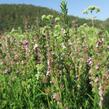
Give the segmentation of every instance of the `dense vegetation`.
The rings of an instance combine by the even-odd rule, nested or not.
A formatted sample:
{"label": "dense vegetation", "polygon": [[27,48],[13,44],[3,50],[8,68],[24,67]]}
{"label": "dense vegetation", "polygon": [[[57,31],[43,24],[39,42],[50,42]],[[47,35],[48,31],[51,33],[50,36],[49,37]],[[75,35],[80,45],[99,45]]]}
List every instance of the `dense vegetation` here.
{"label": "dense vegetation", "polygon": [[[18,5],[12,4],[14,5],[8,4],[1,4],[0,7],[0,31],[4,31],[9,30],[9,32],[12,28],[16,28],[17,29],[19,27],[23,29],[21,30],[26,30],[30,28],[32,27],[30,26],[35,26],[37,29],[39,26],[43,26],[43,24],[41,20],[41,16],[43,15],[47,15],[50,14],[54,16],[56,16],[60,15],[60,16],[62,15],[58,12],[51,9],[50,9],[43,7],[37,7],[30,5],[24,5],[20,4]],[[79,25],[86,23],[89,25],[91,25],[90,20],[88,20],[72,16],[69,16],[69,20],[70,22],[74,21]],[[95,26],[98,27],[108,28],[109,26],[109,22],[108,24],[106,20],[106,23],[102,21],[96,20],[95,22]],[[72,24],[69,25],[72,26]]]}
{"label": "dense vegetation", "polygon": [[0,30],[3,30],[1,31],[6,30],[4,31],[9,30],[11,30],[13,28],[17,28],[19,27],[26,30],[26,29],[30,28],[31,24],[33,27],[34,25],[37,26],[41,26],[41,22],[40,20],[42,15],[45,14],[45,15],[49,13],[50,14],[56,15],[59,14],[55,11],[53,11],[47,8],[37,7],[35,7],[31,5],[4,5],[6,4],[2,5],[4,4],[0,5]]}
{"label": "dense vegetation", "polygon": [[37,29],[33,29],[33,28],[28,31],[24,31],[20,28],[15,30],[14,28],[11,32],[6,32],[0,36],[0,109],[109,109],[109,89],[108,85],[109,81],[109,43],[108,38],[109,40],[109,35],[108,31],[97,28],[93,26],[91,27],[85,24],[71,28],[69,24],[70,24],[69,18],[67,15],[67,9],[66,2],[62,1],[61,6],[62,11],[62,15],[57,17],[50,15],[43,15],[41,18],[43,25]]}

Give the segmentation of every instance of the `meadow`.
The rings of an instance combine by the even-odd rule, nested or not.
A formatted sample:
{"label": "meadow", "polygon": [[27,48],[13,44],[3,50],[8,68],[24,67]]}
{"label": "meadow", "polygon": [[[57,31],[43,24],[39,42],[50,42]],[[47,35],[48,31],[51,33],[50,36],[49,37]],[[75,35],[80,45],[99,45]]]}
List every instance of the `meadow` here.
{"label": "meadow", "polygon": [[[67,6],[65,1],[62,1],[61,6],[62,12],[62,16],[56,17],[49,15],[43,15],[41,20],[44,24],[44,26],[37,29],[32,29],[31,27],[28,31],[23,32],[21,28],[16,29],[12,29],[10,32],[6,32],[0,35],[0,109],[109,109],[109,86],[108,88],[109,80],[109,34],[107,30],[101,29],[94,27],[94,25],[90,26],[86,24],[79,26],[74,22],[69,22],[67,15]],[[72,28],[69,27],[69,23],[72,24]]]}

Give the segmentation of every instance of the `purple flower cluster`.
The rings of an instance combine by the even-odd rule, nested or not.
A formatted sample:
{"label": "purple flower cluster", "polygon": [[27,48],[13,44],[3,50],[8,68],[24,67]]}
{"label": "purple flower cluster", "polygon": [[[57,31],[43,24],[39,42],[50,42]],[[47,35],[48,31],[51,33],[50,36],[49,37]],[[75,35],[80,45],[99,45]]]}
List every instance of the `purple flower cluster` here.
{"label": "purple flower cluster", "polygon": [[92,58],[90,56],[87,60],[87,64],[90,66],[94,65],[93,64]]}
{"label": "purple flower cluster", "polygon": [[29,46],[29,42],[26,40],[25,39],[22,43],[24,49],[27,50]]}

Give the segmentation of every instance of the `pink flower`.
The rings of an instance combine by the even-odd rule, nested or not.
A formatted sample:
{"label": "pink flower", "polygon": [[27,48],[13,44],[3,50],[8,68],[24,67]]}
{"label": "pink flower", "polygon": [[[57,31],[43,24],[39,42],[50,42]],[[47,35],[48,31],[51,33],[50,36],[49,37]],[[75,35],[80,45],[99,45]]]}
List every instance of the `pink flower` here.
{"label": "pink flower", "polygon": [[25,39],[22,43],[25,50],[27,50],[29,46],[29,42],[26,40]]}
{"label": "pink flower", "polygon": [[91,57],[89,57],[87,61],[88,65],[91,66],[93,65],[93,62]]}

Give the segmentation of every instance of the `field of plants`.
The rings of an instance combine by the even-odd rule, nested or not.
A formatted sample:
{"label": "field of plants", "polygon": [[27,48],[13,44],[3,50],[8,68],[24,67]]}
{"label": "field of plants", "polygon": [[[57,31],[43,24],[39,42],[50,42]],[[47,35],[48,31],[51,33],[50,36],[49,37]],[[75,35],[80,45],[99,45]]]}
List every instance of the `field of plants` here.
{"label": "field of plants", "polygon": [[[51,16],[53,15],[42,15],[42,22],[46,26],[40,27],[36,30],[32,28],[24,32],[19,28],[17,30],[13,29],[9,32],[3,33],[5,34],[0,35],[0,109],[109,109],[109,86],[108,88],[109,80],[109,34],[106,30],[100,29],[94,27],[94,22],[92,21],[93,24],[91,28],[86,24],[79,26],[75,23],[69,22],[67,15],[67,6],[65,1],[62,1],[61,6],[62,12],[62,16],[56,17]],[[69,23],[72,24],[72,28],[69,28]]]}

